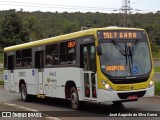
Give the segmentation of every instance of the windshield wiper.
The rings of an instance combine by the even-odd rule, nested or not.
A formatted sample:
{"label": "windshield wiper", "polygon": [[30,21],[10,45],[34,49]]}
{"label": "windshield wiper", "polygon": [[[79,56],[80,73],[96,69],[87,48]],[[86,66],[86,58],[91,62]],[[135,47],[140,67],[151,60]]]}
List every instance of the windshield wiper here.
{"label": "windshield wiper", "polygon": [[125,45],[125,53],[126,65],[128,64],[128,47],[126,43]]}
{"label": "windshield wiper", "polygon": [[134,43],[134,45],[131,50],[131,54],[134,55],[137,47],[138,45],[138,41],[137,39]]}
{"label": "windshield wiper", "polygon": [[128,54],[131,60],[132,66],[133,64],[133,57],[132,57],[135,53],[136,49],[138,45],[138,41],[137,39],[134,43],[134,45],[131,49],[130,45],[128,49],[129,49],[129,54]]}
{"label": "windshield wiper", "polygon": [[126,62],[126,66],[128,63],[128,61],[129,57],[130,57],[132,65],[133,65],[133,57],[132,57],[135,53],[136,49],[138,45],[138,40],[135,41],[133,46],[131,49],[131,47],[127,45],[127,42],[125,45],[125,50],[123,49],[121,45],[118,44],[115,40],[111,40],[112,44],[116,47],[123,56],[125,56]]}
{"label": "windshield wiper", "polygon": [[133,64],[133,59],[132,55],[133,55],[130,45],[129,48],[129,57],[130,55],[132,66]]}
{"label": "windshield wiper", "polygon": [[126,62],[126,66],[128,62],[128,48],[126,44],[125,46],[125,50],[123,49],[121,45],[118,44],[115,40],[111,40],[113,45],[117,48],[122,55],[125,56]]}
{"label": "windshield wiper", "polygon": [[121,45],[118,44],[115,40],[111,40],[112,44],[116,47],[123,56],[125,56],[125,52],[123,48],[122,49]]}

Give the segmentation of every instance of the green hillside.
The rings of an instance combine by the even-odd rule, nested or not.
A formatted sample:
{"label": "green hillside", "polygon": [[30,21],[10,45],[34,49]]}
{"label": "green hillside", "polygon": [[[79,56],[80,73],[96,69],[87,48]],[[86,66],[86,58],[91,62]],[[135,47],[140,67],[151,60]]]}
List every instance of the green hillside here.
{"label": "green hillside", "polygon": [[[9,11],[0,11],[0,41],[2,49],[3,49],[3,47],[21,43],[31,41],[38,40],[44,38],[60,35],[73,32],[78,31],[80,30],[82,26],[85,26],[89,24],[93,27],[99,27],[116,26],[120,26],[121,20],[122,22],[121,15],[117,13],[110,14],[104,13],[95,12],[97,13],[90,13],[92,12],[84,13],[79,12],[71,13],[66,12],[60,13],[56,12],[50,13],[52,12],[42,12],[38,11],[32,12],[28,12],[12,10],[7,10]],[[150,39],[153,55],[153,57],[157,58],[160,57],[160,14],[158,13],[152,13],[142,14],[136,13],[138,14],[130,14],[132,15],[128,16],[129,20],[129,22],[128,26],[131,27],[143,28],[147,31]]]}

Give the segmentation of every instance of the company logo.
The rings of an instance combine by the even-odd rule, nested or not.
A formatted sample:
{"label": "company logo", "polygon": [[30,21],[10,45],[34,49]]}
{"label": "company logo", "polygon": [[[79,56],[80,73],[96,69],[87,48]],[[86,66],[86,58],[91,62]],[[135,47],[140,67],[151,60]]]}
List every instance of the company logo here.
{"label": "company logo", "polygon": [[57,80],[49,78],[47,78],[47,83],[50,83],[57,82]]}
{"label": "company logo", "polygon": [[2,112],[1,118],[2,117],[6,118],[13,117],[22,117],[20,118],[24,117],[22,118],[27,117],[35,117],[33,118],[38,117],[42,117],[42,113],[36,112],[21,112],[15,111],[17,112]]}
{"label": "company logo", "polygon": [[11,112],[2,112],[2,117],[11,117]]}

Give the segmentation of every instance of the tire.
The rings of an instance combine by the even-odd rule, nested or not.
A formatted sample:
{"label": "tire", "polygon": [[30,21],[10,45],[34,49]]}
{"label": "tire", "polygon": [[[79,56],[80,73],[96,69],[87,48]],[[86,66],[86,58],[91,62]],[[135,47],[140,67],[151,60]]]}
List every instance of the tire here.
{"label": "tire", "polygon": [[27,102],[29,99],[29,95],[27,93],[27,89],[25,84],[21,84],[20,88],[21,98],[22,101]]}
{"label": "tire", "polygon": [[70,97],[71,107],[75,110],[79,109],[80,107],[80,103],[77,90],[75,86],[73,86],[72,88],[71,86],[70,93]]}

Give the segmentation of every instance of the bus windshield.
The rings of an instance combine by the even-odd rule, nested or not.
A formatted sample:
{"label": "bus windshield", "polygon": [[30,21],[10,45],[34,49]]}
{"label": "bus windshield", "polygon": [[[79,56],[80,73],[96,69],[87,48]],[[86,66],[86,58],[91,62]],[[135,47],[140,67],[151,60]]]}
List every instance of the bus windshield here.
{"label": "bus windshield", "polygon": [[123,49],[118,49],[112,42],[110,43],[100,43],[102,51],[102,55],[100,57],[101,64],[101,68],[102,72],[114,77],[127,76],[143,75],[149,73],[149,72],[151,69],[151,63],[149,49],[147,42],[141,42],[137,43],[137,47],[135,47],[135,51],[132,51],[135,53],[131,53],[131,51],[134,48],[129,48],[129,45],[131,45],[134,43],[118,43],[122,48]]}
{"label": "bus windshield", "polygon": [[112,77],[130,77],[143,76],[147,74],[151,71],[151,63],[149,47],[146,37],[145,39],[124,39],[126,40],[117,39],[99,40],[99,44],[101,48],[100,62],[101,66],[101,70],[103,73]]}

